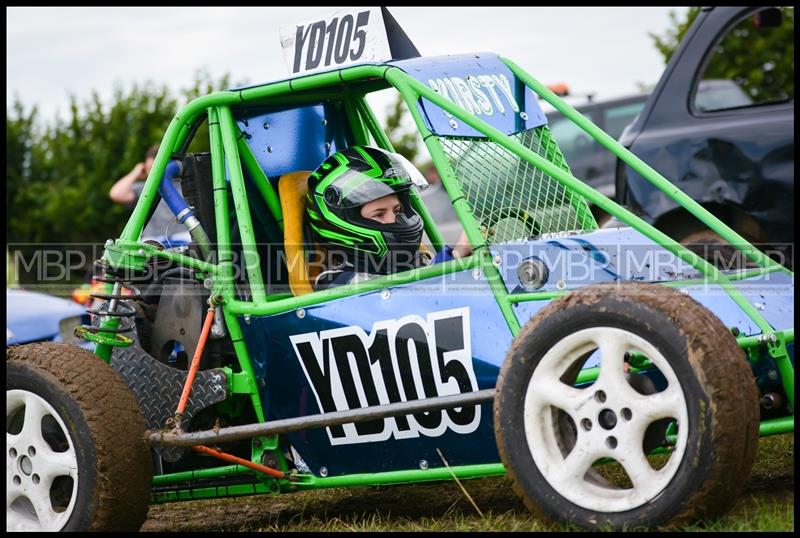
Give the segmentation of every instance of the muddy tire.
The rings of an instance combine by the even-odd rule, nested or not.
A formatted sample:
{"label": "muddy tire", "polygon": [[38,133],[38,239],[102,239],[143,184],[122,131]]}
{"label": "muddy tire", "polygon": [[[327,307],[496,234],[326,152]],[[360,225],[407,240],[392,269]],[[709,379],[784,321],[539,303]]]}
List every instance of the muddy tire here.
{"label": "muddy tire", "polygon": [[[757,447],[759,422],[757,388],[748,363],[735,339],[718,318],[690,297],[677,290],[658,285],[633,283],[591,285],[552,302],[529,321],[512,344],[499,374],[494,409],[495,434],[499,452],[516,492],[531,511],[555,521],[590,528],[627,528],[669,526],[683,521],[716,516],[728,510],[741,492],[752,467]],[[653,367],[646,371],[657,387],[656,392],[637,389],[624,365],[632,357],[647,357]],[[673,426],[672,445],[664,455],[647,457],[653,436],[667,422]],[[576,382],[579,371],[596,361],[600,371],[595,381]]]}
{"label": "muddy tire", "polygon": [[139,529],[146,518],[152,481],[152,463],[149,449],[144,441],[145,423],[136,401],[128,388],[111,368],[91,352],[72,345],[57,343],[38,343],[7,348],[7,530],[84,531],[134,531]]}

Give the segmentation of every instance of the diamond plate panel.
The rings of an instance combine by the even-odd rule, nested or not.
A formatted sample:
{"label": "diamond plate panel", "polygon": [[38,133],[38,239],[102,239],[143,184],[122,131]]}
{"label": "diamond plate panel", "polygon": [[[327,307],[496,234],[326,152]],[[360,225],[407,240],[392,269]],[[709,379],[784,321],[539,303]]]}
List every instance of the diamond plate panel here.
{"label": "diamond plate panel", "polygon": [[[138,343],[126,348],[115,348],[109,365],[122,377],[137,399],[147,424],[149,429],[159,429],[167,427],[167,420],[173,417],[179,401],[188,372],[173,368],[156,360],[138,345]],[[227,380],[223,369],[212,369],[197,372],[183,418],[181,426],[186,430],[192,417],[204,409],[227,398]],[[166,461],[177,461],[186,449],[179,447],[164,447],[155,449]]]}

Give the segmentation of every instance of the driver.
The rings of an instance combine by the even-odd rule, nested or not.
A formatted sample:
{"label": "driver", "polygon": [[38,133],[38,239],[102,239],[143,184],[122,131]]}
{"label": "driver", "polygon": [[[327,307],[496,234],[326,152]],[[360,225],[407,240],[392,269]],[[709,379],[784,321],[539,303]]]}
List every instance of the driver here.
{"label": "driver", "polygon": [[[419,171],[402,155],[371,146],[354,146],[329,156],[309,177],[307,200],[307,236],[327,251],[326,270],[319,274],[315,283],[315,289],[334,287],[425,265],[428,259],[420,249],[423,231],[423,221],[410,204],[410,190],[427,188],[428,183]],[[437,263],[467,256],[473,252],[464,232],[454,247],[445,246],[429,263]]]}

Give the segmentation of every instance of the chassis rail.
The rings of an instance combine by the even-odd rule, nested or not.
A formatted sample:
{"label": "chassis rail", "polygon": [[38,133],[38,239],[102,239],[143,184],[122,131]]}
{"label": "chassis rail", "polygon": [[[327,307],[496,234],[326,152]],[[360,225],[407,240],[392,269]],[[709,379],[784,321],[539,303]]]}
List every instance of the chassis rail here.
{"label": "chassis rail", "polygon": [[497,389],[492,388],[462,394],[395,403],[344,411],[340,411],[224,428],[194,432],[180,433],[168,431],[147,431],[145,437],[152,445],[188,447],[201,444],[230,442],[265,435],[272,435],[297,431],[307,429],[332,426],[411,414],[423,411],[431,411],[484,403],[493,401]]}

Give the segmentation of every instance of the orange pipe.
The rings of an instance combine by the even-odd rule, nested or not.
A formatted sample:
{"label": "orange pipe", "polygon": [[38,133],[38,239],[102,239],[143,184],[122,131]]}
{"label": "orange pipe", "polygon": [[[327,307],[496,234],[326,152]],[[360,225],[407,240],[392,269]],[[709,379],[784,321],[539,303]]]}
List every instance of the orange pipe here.
{"label": "orange pipe", "polygon": [[193,357],[176,413],[176,415],[182,415],[187,405],[192,385],[198,371],[200,359],[212,325],[214,320],[214,307],[209,307],[198,344]]}
{"label": "orange pipe", "polygon": [[236,463],[249,468],[277,478],[285,478],[286,476],[284,472],[237,457],[226,453],[220,452],[202,445],[196,445],[191,448],[198,452],[206,454],[231,463]]}

